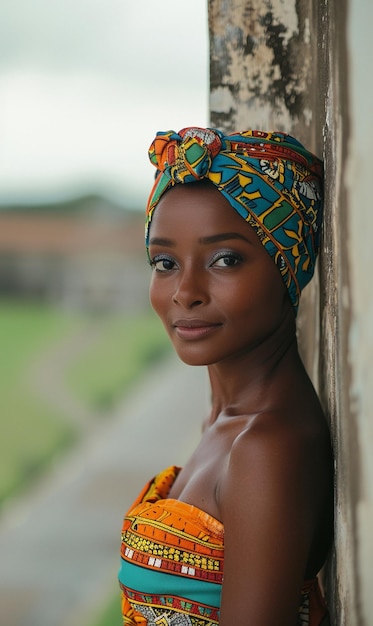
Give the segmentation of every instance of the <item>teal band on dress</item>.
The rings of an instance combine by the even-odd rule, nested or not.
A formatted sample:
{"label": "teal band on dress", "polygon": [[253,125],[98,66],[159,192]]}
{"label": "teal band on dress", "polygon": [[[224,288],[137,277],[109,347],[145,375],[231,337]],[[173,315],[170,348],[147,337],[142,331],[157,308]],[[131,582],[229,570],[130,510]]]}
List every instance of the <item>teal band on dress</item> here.
{"label": "teal band on dress", "polygon": [[163,596],[172,596],[191,601],[198,604],[203,604],[218,608],[220,607],[221,599],[221,584],[217,584],[199,579],[194,579],[190,576],[186,577],[169,574],[153,569],[148,569],[129,562],[122,559],[119,574],[119,582],[135,591],[146,589],[146,593],[150,595]]}

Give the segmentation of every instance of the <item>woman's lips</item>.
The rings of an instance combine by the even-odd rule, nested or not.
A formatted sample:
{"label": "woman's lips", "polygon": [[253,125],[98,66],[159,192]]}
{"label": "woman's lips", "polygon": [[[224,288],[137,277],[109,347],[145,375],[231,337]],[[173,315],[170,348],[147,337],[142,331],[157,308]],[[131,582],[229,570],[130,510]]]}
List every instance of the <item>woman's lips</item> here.
{"label": "woman's lips", "polygon": [[221,327],[221,323],[215,323],[204,320],[198,319],[181,319],[173,323],[173,327],[174,327],[177,334],[180,338],[188,340],[193,340],[201,338],[206,336],[214,332]]}

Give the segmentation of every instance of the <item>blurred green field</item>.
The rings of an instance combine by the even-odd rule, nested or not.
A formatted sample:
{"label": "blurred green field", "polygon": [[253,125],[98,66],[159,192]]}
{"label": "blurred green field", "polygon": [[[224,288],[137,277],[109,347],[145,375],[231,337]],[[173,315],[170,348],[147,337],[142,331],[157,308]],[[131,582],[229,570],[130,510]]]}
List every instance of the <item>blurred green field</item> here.
{"label": "blurred green field", "polygon": [[102,614],[98,617],[98,621],[91,626],[122,626],[121,603],[119,584],[118,586],[118,592],[109,600],[107,605]]}
{"label": "blurred green field", "polygon": [[47,305],[6,301],[0,301],[0,389],[1,407],[0,430],[0,505],[10,495],[27,486],[34,477],[44,469],[58,451],[71,444],[77,438],[77,433],[67,415],[46,402],[31,384],[31,372],[40,356],[54,344],[66,340],[84,331],[88,324],[100,323],[99,339],[69,365],[65,374],[65,383],[68,389],[92,411],[93,416],[113,407],[131,383],[138,378],[142,370],[168,349],[168,342],[154,315],[150,312],[134,316],[117,315],[94,321],[83,314],[67,312]]}

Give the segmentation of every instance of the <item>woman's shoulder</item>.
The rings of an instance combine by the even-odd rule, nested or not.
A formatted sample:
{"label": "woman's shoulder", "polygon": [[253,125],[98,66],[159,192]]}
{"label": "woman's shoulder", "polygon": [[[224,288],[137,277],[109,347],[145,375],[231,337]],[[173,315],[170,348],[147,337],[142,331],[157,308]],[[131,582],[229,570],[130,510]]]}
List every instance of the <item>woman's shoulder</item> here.
{"label": "woman's shoulder", "polygon": [[325,494],[332,479],[332,457],[328,427],[322,412],[315,415],[299,415],[293,410],[278,409],[266,411],[248,419],[247,424],[234,439],[218,491],[221,509],[224,509],[225,503],[230,503],[232,497],[237,498],[240,491],[244,490],[254,497],[262,497],[266,494],[272,501],[277,498],[287,504],[288,494],[296,492],[313,506],[324,497],[322,485],[325,484]]}
{"label": "woman's shoulder", "polygon": [[247,448],[253,448],[257,447],[264,448],[263,453],[268,446],[268,454],[273,446],[283,450],[294,448],[303,450],[311,446],[322,446],[329,443],[329,431],[326,419],[320,406],[316,404],[313,408],[305,403],[290,403],[286,405],[261,411],[256,414],[247,416],[245,427],[239,432],[233,442],[231,453],[235,456],[242,454],[247,459]]}

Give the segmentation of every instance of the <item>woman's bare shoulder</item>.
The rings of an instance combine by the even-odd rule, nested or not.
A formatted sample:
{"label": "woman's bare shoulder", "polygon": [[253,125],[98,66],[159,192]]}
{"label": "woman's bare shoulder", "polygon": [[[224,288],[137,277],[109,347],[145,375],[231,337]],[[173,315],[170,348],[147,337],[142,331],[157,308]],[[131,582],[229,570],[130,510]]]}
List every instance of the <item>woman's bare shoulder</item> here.
{"label": "woman's bare shoulder", "polygon": [[[328,484],[331,478],[331,453],[328,429],[324,418],[321,413],[314,419],[308,416],[304,418],[281,410],[264,412],[248,420],[247,426],[234,438],[225,470],[222,474],[218,490],[219,504],[224,522],[231,509],[232,501],[241,502],[240,506],[244,507],[246,501],[252,503],[258,497],[262,503],[265,498],[270,506],[276,505],[298,515],[300,502],[304,502],[302,508],[311,518],[317,516],[318,506],[324,496],[322,485],[325,484],[325,495],[328,491]],[[241,501],[242,493],[246,497]]]}

